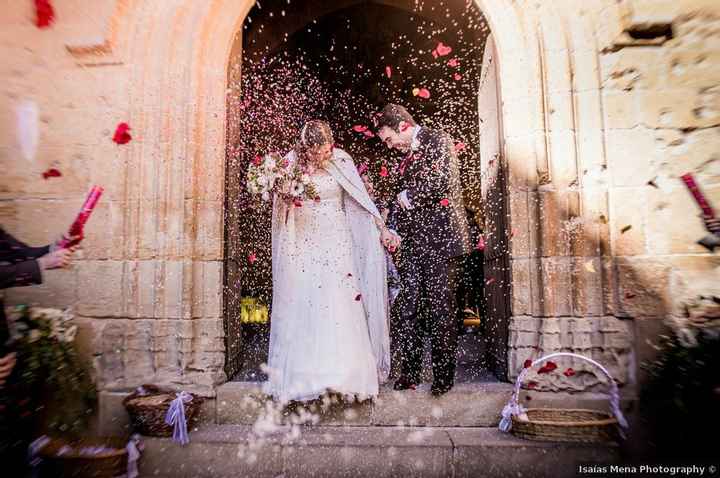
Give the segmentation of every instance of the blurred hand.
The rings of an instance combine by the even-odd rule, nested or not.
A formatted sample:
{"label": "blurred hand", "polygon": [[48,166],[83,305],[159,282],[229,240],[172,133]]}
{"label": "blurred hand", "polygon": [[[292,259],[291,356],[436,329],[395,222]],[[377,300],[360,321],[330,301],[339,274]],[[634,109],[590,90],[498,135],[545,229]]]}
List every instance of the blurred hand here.
{"label": "blurred hand", "polygon": [[44,270],[60,268],[64,268],[70,265],[74,253],[76,249],[76,245],[67,249],[59,249],[49,253],[39,258],[38,261],[42,269]]}
{"label": "blurred hand", "polygon": [[381,233],[381,241],[383,245],[391,252],[395,252],[395,250],[399,247],[401,240],[400,236],[392,232],[388,229],[384,228]]}
{"label": "blurred hand", "polygon": [[0,358],[0,386],[4,385],[7,377],[9,376],[12,371],[14,367],[16,362],[16,358],[15,353],[10,353]]}
{"label": "blurred hand", "polygon": [[374,200],[375,192],[374,187],[370,179],[367,174],[363,174],[361,177],[362,180],[370,197]]}
{"label": "blurred hand", "polygon": [[[54,252],[62,248],[61,243],[66,240],[72,244],[73,242],[81,240],[82,236],[78,235],[74,235],[67,238],[63,233],[55,242],[50,245],[50,252]],[[72,247],[77,247],[76,245]]]}

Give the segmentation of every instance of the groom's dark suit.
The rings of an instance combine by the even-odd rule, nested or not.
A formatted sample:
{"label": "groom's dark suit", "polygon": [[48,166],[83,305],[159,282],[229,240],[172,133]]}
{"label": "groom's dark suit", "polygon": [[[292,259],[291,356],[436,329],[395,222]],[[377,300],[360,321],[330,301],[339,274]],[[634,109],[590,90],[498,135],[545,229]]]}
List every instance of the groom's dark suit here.
{"label": "groom's dark suit", "polygon": [[[398,335],[403,377],[412,383],[420,383],[423,342],[418,320],[420,307],[424,308],[431,340],[434,385],[441,389],[452,387],[456,363],[457,337],[452,285],[454,271],[462,256],[471,251],[469,232],[462,194],[459,164],[451,138],[443,132],[421,127],[414,138],[412,151],[400,165],[400,176],[395,193],[402,196],[402,200],[395,199],[390,206],[388,224],[401,236],[402,241],[395,258],[400,278],[400,292],[393,305],[393,315],[398,322]],[[410,208],[401,207],[403,200]]]}

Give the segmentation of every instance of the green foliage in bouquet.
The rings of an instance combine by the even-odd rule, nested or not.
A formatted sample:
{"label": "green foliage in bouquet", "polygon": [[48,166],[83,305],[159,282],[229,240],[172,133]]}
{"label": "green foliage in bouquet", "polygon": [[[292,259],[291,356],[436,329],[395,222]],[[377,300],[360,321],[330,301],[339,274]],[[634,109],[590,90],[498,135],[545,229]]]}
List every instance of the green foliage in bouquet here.
{"label": "green foliage in bouquet", "polygon": [[75,348],[76,329],[71,312],[54,309],[33,308],[18,306],[11,312],[14,340],[18,361],[19,380],[15,392],[20,396],[16,399],[21,403],[26,402],[30,404],[37,423],[47,434],[78,436],[85,431],[96,404],[96,391],[88,369]]}
{"label": "green foliage in bouquet", "polygon": [[671,319],[672,334],[662,337],[657,360],[643,365],[650,378],[641,395],[642,409],[652,432],[652,438],[658,454],[665,459],[676,459],[680,460],[709,458],[716,452],[713,440],[707,440],[708,432],[713,433],[720,425],[720,335],[720,299],[701,297],[690,302],[684,316]]}

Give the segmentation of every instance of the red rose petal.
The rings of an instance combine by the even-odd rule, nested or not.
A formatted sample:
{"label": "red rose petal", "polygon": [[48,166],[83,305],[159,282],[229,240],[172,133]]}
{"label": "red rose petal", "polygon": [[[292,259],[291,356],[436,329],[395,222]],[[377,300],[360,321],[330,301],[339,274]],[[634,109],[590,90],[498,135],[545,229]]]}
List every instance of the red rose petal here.
{"label": "red rose petal", "polygon": [[435,50],[438,56],[445,56],[451,53],[453,49],[449,46],[445,45],[441,42],[439,42]]}
{"label": "red rose petal", "polygon": [[417,95],[418,96],[425,99],[427,99],[431,97],[430,92],[429,90],[425,88],[420,88]]}
{"label": "red rose petal", "polygon": [[481,251],[483,251],[484,250],[486,246],[484,238],[485,237],[481,235],[475,248]]}
{"label": "red rose petal", "polygon": [[375,136],[373,132],[371,130],[367,129],[364,132],[363,130],[363,135],[367,138],[371,138]]}
{"label": "red rose petal", "polygon": [[454,68],[455,67],[459,66],[459,61],[457,58],[453,58],[447,62],[447,65]]}
{"label": "red rose petal", "polygon": [[446,198],[444,198],[440,200],[440,203],[443,207],[447,207],[450,203],[448,199]]}
{"label": "red rose petal", "polygon": [[55,16],[54,8],[53,7],[49,0],[35,0],[36,14],[36,26],[39,28],[47,28],[54,22]]}
{"label": "red rose petal", "polygon": [[392,68],[390,66],[386,66],[385,69],[386,76],[389,78],[391,78],[392,74]]}
{"label": "red rose petal", "polygon": [[533,381],[529,381],[527,384],[527,388],[532,389],[536,388],[538,384],[537,382]]}
{"label": "red rose petal", "polygon": [[436,58],[438,58],[438,53],[436,49],[431,52],[433,57]]}
{"label": "red rose petal", "polygon": [[381,166],[379,174],[382,177],[387,177],[388,175],[388,171],[387,167],[383,165],[384,166]]}
{"label": "red rose petal", "polygon": [[252,264],[256,261],[257,258],[255,253],[253,252],[248,255],[248,261],[251,265]]}
{"label": "red rose petal", "polygon": [[554,362],[550,361],[549,360],[546,364],[541,367],[538,371],[539,374],[548,373],[554,371],[557,367],[557,366]]}
{"label": "red rose petal", "polygon": [[486,281],[486,285],[489,285],[495,282],[497,280],[493,277],[491,278],[490,278]]}
{"label": "red rose petal", "polygon": [[262,163],[262,158],[260,155],[256,155],[253,160],[252,163],[256,166],[260,166]]}
{"label": "red rose petal", "polygon": [[355,301],[360,301],[362,296],[361,294],[357,294],[355,298]]}
{"label": "red rose petal", "polygon": [[458,81],[462,79],[462,75],[458,73],[455,73],[453,76],[454,80],[457,81]]}
{"label": "red rose petal", "polygon": [[567,368],[563,373],[566,377],[570,377],[575,375],[575,371],[571,368]]}
{"label": "red rose petal", "polygon": [[526,359],[524,363],[523,368],[529,368],[532,364],[532,360],[530,359]]}
{"label": "red rose petal", "polygon": [[62,175],[60,171],[55,168],[51,168],[42,173],[43,178],[47,180],[48,178],[55,177],[61,177]]}
{"label": "red rose petal", "polygon": [[132,138],[129,133],[130,129],[131,129],[127,123],[119,123],[116,129],[115,133],[112,140],[118,144],[125,144],[129,142]]}
{"label": "red rose petal", "polygon": [[368,129],[367,126],[361,125],[354,125],[352,129],[356,132],[361,133],[365,132]]}
{"label": "red rose petal", "polygon": [[463,142],[459,142],[455,144],[455,151],[458,152],[463,150],[466,146]]}
{"label": "red rose petal", "polygon": [[303,205],[301,200],[296,198],[296,199],[293,200],[293,203],[295,207],[302,207],[302,205]]}

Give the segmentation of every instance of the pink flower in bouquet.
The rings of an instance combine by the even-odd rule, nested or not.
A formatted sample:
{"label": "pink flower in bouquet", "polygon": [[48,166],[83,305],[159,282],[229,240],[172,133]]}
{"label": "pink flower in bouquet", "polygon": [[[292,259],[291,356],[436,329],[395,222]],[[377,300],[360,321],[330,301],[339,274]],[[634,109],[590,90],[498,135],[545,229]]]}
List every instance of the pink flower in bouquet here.
{"label": "pink flower in bouquet", "polygon": [[457,58],[453,58],[447,62],[447,65],[454,68],[455,67],[459,66],[459,61]]}

